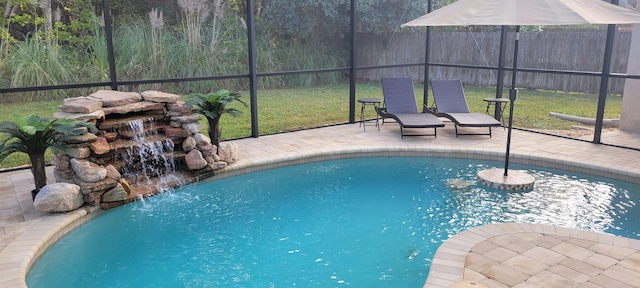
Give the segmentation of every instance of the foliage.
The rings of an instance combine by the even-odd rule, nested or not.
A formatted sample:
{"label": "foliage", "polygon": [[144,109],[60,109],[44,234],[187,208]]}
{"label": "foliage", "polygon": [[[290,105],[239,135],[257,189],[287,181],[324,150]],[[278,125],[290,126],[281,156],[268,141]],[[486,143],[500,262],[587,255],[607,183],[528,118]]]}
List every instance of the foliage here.
{"label": "foliage", "polygon": [[[5,64],[11,75],[11,86],[16,87],[22,87],[51,85],[68,83],[71,76],[69,69],[70,66],[67,58],[70,54],[64,52],[62,48],[58,45],[42,43],[31,37],[15,45],[15,51],[7,57]],[[29,93],[32,97],[38,95],[48,99],[51,93],[33,91]]]}
{"label": "foliage", "polygon": [[[259,29],[264,29],[271,35],[284,39],[292,39],[314,43],[332,44],[336,39],[348,38],[350,21],[350,0],[307,0],[299,1],[277,0],[264,1],[264,11],[262,11]],[[384,33],[395,31],[403,21],[407,21],[426,13],[425,3],[421,1],[392,0],[384,1],[369,0],[369,1],[357,1],[358,24],[357,28],[359,32]]]}
{"label": "foliage", "polygon": [[219,147],[220,135],[221,134],[219,124],[220,119],[223,114],[229,114],[232,116],[237,117],[242,113],[239,109],[230,106],[230,104],[237,101],[246,106],[246,104],[241,98],[240,100],[241,94],[238,92],[231,92],[228,90],[221,89],[213,93],[205,94],[193,94],[186,104],[192,107],[194,112],[205,116],[208,121],[209,127],[209,136],[212,140],[213,144]]}
{"label": "foliage", "polygon": [[0,152],[0,162],[13,153],[20,152],[28,154],[31,164],[31,169],[34,176],[35,186],[36,190],[39,190],[46,185],[45,162],[45,151],[49,148],[56,150],[62,150],[67,147],[63,141],[64,137],[70,135],[78,127],[85,127],[93,132],[97,131],[96,127],[92,124],[88,122],[64,118],[51,120],[47,118],[42,118],[33,113],[23,117],[13,116],[13,122],[5,121],[0,123]]}
{"label": "foliage", "polygon": [[96,0],[89,1],[81,0],[53,1],[11,0],[0,0],[0,5],[9,11],[2,11],[6,17],[0,18],[0,26],[5,27],[9,30],[11,37],[22,41],[27,39],[31,35],[40,40],[44,40],[48,43],[56,43],[80,47],[84,47],[91,42],[93,37],[91,33],[96,16],[93,12],[95,7],[100,5],[102,1]]}

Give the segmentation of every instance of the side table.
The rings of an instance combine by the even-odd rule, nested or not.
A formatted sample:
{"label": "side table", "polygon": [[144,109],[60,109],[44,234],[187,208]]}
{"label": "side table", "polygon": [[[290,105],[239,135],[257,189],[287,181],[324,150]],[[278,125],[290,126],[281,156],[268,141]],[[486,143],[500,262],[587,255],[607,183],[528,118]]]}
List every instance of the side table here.
{"label": "side table", "polygon": [[487,105],[485,113],[489,114],[490,107],[494,104],[496,108],[497,106],[499,110],[500,119],[496,120],[500,120],[503,126],[503,128],[505,127],[504,116],[504,111],[507,105],[510,101],[509,98],[484,98],[483,100],[488,103],[487,104]]}
{"label": "side table", "polygon": [[375,98],[361,98],[363,99],[358,99],[358,102],[361,103],[361,108],[360,123],[359,127],[363,127],[363,130],[366,131],[366,128],[367,124],[365,120],[365,114],[364,116],[365,107],[368,105],[372,105],[376,113],[375,126],[378,127],[378,131],[379,129],[379,118],[376,109],[381,102],[382,102],[381,99]]}

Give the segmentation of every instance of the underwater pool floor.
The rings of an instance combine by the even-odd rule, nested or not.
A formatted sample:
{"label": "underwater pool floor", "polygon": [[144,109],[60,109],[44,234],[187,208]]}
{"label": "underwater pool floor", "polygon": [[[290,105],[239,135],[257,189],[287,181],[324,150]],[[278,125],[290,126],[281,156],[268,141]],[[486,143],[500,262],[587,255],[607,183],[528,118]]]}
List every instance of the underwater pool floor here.
{"label": "underwater pool floor", "polygon": [[[640,241],[606,234],[535,224],[506,223],[483,226],[465,231],[451,238],[441,245],[435,255],[425,287],[536,287],[640,287]],[[365,156],[432,156],[466,158],[503,161],[507,132],[501,129],[494,129],[493,137],[481,136],[467,136],[456,138],[452,124],[438,131],[438,137],[414,137],[400,138],[398,124],[385,122],[380,131],[371,128],[365,132],[356,123],[231,141],[239,146],[240,160],[217,177],[223,177],[276,167],[313,161]],[[25,170],[0,173],[0,287],[26,287],[25,276],[32,263],[47,247],[69,231],[102,212],[93,206],[62,214],[40,213],[34,210],[29,193],[33,186],[31,171]],[[511,162],[566,170],[640,183],[640,179],[640,156],[640,152],[522,131],[513,130],[511,146]],[[616,136],[636,143],[640,142],[640,135],[614,132],[619,134],[603,134],[603,142],[611,143]]]}

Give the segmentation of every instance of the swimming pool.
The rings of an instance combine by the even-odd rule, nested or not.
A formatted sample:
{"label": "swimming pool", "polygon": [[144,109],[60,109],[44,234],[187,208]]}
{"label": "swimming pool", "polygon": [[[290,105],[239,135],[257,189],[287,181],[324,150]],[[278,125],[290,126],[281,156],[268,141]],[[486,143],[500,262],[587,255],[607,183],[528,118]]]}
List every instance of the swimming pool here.
{"label": "swimming pool", "polygon": [[[639,239],[640,226],[630,220],[638,218],[638,185],[545,169],[527,169],[536,179],[536,187],[533,191],[511,192],[488,189],[475,183],[476,171],[501,165],[493,162],[441,158],[403,157],[348,159],[285,167],[191,185],[166,194],[112,210],[80,227],[50,247],[33,266],[27,278],[28,287],[264,287],[301,286],[331,287],[345,285],[357,287],[422,287],[427,276],[431,258],[441,242],[465,229],[495,222],[530,222],[601,231]],[[512,169],[524,169],[516,164]]]}

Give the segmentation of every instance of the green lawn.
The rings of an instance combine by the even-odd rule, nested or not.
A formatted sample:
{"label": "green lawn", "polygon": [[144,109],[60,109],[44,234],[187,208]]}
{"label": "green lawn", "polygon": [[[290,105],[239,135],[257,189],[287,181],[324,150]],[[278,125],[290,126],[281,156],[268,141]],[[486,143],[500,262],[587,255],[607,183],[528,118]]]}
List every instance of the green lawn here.
{"label": "green lawn", "polygon": [[[347,122],[349,118],[349,86],[345,84],[307,88],[258,90],[258,109],[259,131],[261,135]],[[575,123],[548,116],[549,112],[554,112],[585,117],[596,117],[597,95],[581,94],[568,94],[560,92],[521,89],[519,93],[519,100],[515,103],[514,116],[514,127],[537,129],[570,129]],[[10,121],[13,115],[23,116],[34,112],[43,117],[49,117],[58,111],[61,100],[22,103],[7,103],[0,105],[0,121]],[[251,132],[250,110],[237,103],[237,107],[243,111],[242,115],[236,118],[226,115],[221,119],[222,139],[231,139],[249,136]],[[470,110],[485,113],[486,105],[482,98],[495,98],[495,88],[464,87]],[[383,98],[380,83],[358,83],[356,92],[357,98]],[[619,118],[620,114],[622,98],[618,96],[608,96],[605,112],[605,118]],[[27,154],[13,154],[0,164],[0,168],[14,167],[29,164]],[[423,85],[415,85],[418,107],[422,107]],[[359,119],[360,106],[356,105],[355,120]],[[367,117],[376,117],[372,109],[367,109]],[[244,92],[243,99],[249,104],[248,94]],[[505,90],[504,96],[509,95]],[[206,120],[201,122],[206,125]]]}

